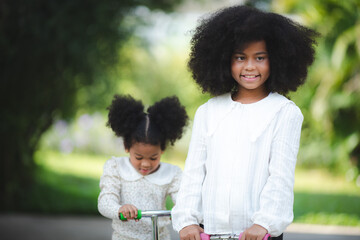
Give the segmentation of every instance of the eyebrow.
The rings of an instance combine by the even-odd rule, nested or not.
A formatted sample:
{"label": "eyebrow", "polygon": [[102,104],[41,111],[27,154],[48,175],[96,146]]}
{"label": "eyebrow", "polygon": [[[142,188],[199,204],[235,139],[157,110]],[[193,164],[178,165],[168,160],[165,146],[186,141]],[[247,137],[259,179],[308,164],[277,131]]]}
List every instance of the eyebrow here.
{"label": "eyebrow", "polygon": [[[235,49],[234,54],[244,54],[245,55],[245,53],[244,53],[240,50],[236,50]],[[254,54],[256,55],[261,55],[268,54],[268,52],[264,52],[266,51],[262,52],[258,52]]]}
{"label": "eyebrow", "polygon": [[[135,153],[135,155],[143,157],[142,156],[144,155],[137,153]],[[151,157],[157,156],[158,154],[159,153],[154,153],[156,154],[151,155]]]}

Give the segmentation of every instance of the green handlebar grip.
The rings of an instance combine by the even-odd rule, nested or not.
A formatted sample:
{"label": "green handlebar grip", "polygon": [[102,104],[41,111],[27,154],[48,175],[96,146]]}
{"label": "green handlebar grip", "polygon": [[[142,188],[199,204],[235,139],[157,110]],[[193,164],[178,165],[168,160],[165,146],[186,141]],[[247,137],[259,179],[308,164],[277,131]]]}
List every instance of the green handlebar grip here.
{"label": "green handlebar grip", "polygon": [[[119,219],[123,221],[126,221],[127,220],[126,216],[125,218],[121,212],[119,215]],[[141,211],[142,210],[138,210],[138,213],[136,218],[134,219],[141,219],[142,216]]]}

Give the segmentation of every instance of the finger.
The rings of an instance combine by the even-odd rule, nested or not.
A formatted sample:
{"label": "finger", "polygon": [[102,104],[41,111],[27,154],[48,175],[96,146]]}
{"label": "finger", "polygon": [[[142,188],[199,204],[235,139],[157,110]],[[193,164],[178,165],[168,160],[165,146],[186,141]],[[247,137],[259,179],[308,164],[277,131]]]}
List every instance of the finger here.
{"label": "finger", "polygon": [[121,211],[121,212],[125,218],[127,217],[127,213],[126,208],[123,208]]}
{"label": "finger", "polygon": [[134,216],[136,219],[138,216],[138,209],[136,208],[133,210],[135,211]]}
{"label": "finger", "polygon": [[195,235],[195,240],[201,240],[200,233],[199,233]]}
{"label": "finger", "polygon": [[131,212],[132,219],[133,218],[137,218],[137,209],[135,208],[133,208]]}
{"label": "finger", "polygon": [[241,233],[241,237],[240,240],[245,240],[246,234],[245,233]]}
{"label": "finger", "polygon": [[200,229],[198,229],[197,226],[194,230],[193,235],[193,239],[196,240],[201,240],[200,233]]}
{"label": "finger", "polygon": [[131,217],[130,209],[127,209],[125,213],[126,214],[126,218],[128,219],[132,218]]}
{"label": "finger", "polygon": [[127,220],[127,216],[125,211],[121,211],[122,216],[126,219],[123,219],[126,221]]}
{"label": "finger", "polygon": [[128,209],[130,219],[134,219],[137,215],[137,208],[135,206],[131,205],[130,205]]}
{"label": "finger", "polygon": [[193,240],[191,236],[188,234],[187,235],[185,238],[185,240]]}
{"label": "finger", "polygon": [[264,239],[266,234],[261,234],[258,238],[257,240],[261,240]]}
{"label": "finger", "polygon": [[135,207],[131,206],[129,208],[129,215],[130,219],[133,219],[135,215],[134,208]]}
{"label": "finger", "polygon": [[194,240],[192,236],[190,236],[192,235],[188,233],[187,235],[186,233],[186,237],[185,235],[184,240]]}

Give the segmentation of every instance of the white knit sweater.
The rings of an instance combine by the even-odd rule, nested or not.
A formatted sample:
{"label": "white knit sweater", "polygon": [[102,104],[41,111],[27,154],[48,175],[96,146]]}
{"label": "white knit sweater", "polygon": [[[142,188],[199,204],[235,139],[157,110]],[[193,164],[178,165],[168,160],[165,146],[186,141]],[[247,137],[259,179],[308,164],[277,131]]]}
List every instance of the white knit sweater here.
{"label": "white knit sweater", "polygon": [[[119,158],[113,157],[104,164],[103,174],[100,180],[100,187],[101,191],[98,198],[98,209],[101,214],[106,217],[112,219],[112,226],[114,231],[112,237],[113,240],[137,240],[152,239],[152,227],[150,218],[143,218],[137,222],[133,220],[125,221],[118,220],[118,211],[122,204],[131,204],[135,206],[140,210],[158,210],[165,209],[166,197],[169,194],[175,203],[181,179],[181,170],[179,167],[165,163],[160,163],[160,168],[155,172],[147,176],[143,176],[136,171],[131,164],[128,157],[121,157]],[[158,219],[159,235],[161,240],[170,239],[166,226],[170,224],[170,217],[162,217]]]}
{"label": "white knit sweater", "polygon": [[194,122],[190,146],[176,205],[172,211],[173,228],[178,231],[188,225],[203,223],[207,234],[224,234],[229,233],[238,234],[254,224],[258,224],[266,228],[272,236],[279,236],[293,220],[293,195],[294,173],[299,145],[300,136],[303,117],[298,107],[291,101],[276,93],[270,93],[267,97],[255,103],[249,104],[242,104],[232,100],[230,94],[225,94],[211,99],[197,110]]}

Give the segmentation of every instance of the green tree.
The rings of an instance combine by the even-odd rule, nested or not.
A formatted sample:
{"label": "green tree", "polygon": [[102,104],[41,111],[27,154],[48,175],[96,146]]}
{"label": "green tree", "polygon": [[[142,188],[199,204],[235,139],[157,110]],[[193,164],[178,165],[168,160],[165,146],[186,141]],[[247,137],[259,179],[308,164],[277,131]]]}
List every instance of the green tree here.
{"label": "green tree", "polygon": [[132,30],[125,21],[127,16],[132,14],[136,7],[141,5],[151,9],[170,10],[182,0],[150,0],[128,1],[108,0],[102,1],[92,0],[88,1],[74,0],[2,0],[0,4],[0,61],[1,69],[0,73],[1,85],[1,123],[0,184],[0,209],[13,209],[17,202],[26,200],[26,189],[31,183],[35,167],[33,156],[41,136],[51,125],[56,117],[68,118],[73,115],[77,107],[78,93],[87,86],[94,84],[101,86],[106,82],[106,74],[118,61],[118,50],[131,34]]}
{"label": "green tree", "polygon": [[278,0],[273,2],[272,6],[276,11],[290,13],[301,17],[304,24],[313,27],[322,34],[317,50],[317,59],[311,69],[306,86],[294,96],[302,107],[305,117],[303,140],[303,147],[306,153],[301,160],[310,163],[315,163],[343,170],[350,166],[349,158],[360,168],[360,59],[360,2],[356,0],[341,1],[333,0],[309,1],[293,0],[289,1]]}

